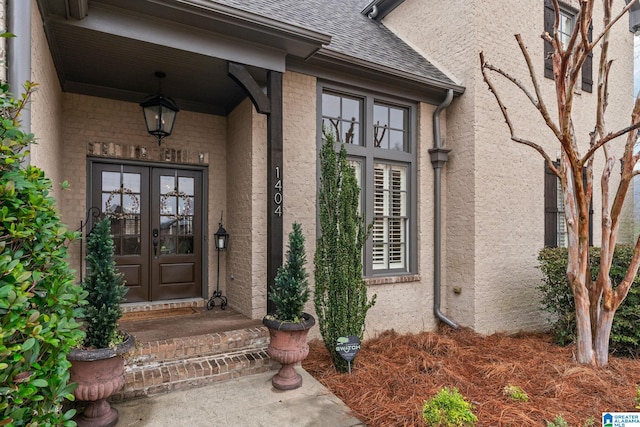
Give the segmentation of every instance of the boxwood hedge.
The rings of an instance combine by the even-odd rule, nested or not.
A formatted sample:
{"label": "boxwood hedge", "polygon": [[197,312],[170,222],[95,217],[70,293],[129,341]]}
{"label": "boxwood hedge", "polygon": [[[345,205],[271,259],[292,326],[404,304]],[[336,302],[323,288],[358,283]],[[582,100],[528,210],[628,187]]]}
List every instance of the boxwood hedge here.
{"label": "boxwood hedge", "polygon": [[[576,334],[575,305],[571,291],[569,287],[566,273],[568,256],[567,248],[545,248],[540,251],[538,259],[540,268],[544,276],[543,281],[540,287],[542,309],[552,314],[549,321],[555,341],[563,346],[575,342]],[[636,276],[635,280],[625,300],[618,309],[613,322],[610,340],[610,351],[614,354],[633,357],[640,355],[640,276]],[[619,245],[615,248],[610,277],[614,288],[621,282],[633,255],[633,246]],[[600,248],[592,247],[589,252],[592,277],[595,281],[599,269]]]}

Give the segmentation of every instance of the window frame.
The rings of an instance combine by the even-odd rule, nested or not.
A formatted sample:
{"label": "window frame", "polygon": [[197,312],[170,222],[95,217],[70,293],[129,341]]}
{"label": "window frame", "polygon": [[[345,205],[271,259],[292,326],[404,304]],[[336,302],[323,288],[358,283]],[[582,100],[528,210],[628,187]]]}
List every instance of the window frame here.
{"label": "window frame", "polygon": [[[581,74],[581,81],[576,83],[576,89],[591,93],[593,90],[593,52],[590,52],[582,67]],[[555,14],[552,0],[544,0],[544,31],[552,35],[555,19]],[[553,49],[550,42],[544,40],[544,74],[546,78],[554,79],[552,57]],[[575,27],[579,11],[565,4],[560,3],[560,13],[572,17],[573,28]],[[588,32],[588,40],[592,42],[593,36],[593,25],[590,25]]]}
{"label": "window frame", "polygon": [[[360,192],[360,205],[367,225],[373,222],[375,193],[374,176],[374,164],[378,163],[403,166],[407,168],[406,194],[407,198],[407,217],[405,235],[406,254],[404,268],[380,269],[373,269],[373,239],[370,235],[365,244],[363,256],[363,277],[370,278],[417,274],[418,265],[417,242],[417,173],[418,169],[417,156],[417,121],[419,104],[415,101],[348,86],[319,81],[317,85],[317,133],[318,151],[323,143],[322,125],[323,121],[322,97],[324,93],[351,98],[360,98],[363,103],[360,133],[362,145],[345,144],[348,161],[358,161],[362,167],[360,181],[364,183]],[[406,146],[404,151],[374,147],[374,105],[382,105],[388,107],[405,109],[406,113]],[[335,149],[340,150],[340,142],[336,142]],[[318,185],[320,177],[320,169],[318,168]]]}

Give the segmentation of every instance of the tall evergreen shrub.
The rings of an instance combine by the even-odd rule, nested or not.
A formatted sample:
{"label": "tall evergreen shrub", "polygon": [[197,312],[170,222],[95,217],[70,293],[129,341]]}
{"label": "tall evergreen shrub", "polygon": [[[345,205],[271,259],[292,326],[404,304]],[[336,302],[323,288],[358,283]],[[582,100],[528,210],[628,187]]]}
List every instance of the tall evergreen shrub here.
{"label": "tall evergreen shrub", "polygon": [[88,304],[85,309],[86,315],[85,323],[87,335],[84,343],[85,347],[95,349],[106,348],[120,342],[121,338],[118,334],[118,323],[123,313],[120,304],[127,290],[124,283],[123,274],[117,271],[114,259],[114,245],[111,233],[110,221],[109,217],[104,217],[95,226],[89,235],[87,241],[87,258],[88,274],[83,286],[88,293],[87,298]]}
{"label": "tall evergreen shrub", "polygon": [[362,340],[364,331],[367,311],[375,304],[375,295],[368,301],[366,286],[362,276],[362,253],[369,231],[359,210],[359,196],[360,192],[353,167],[348,163],[344,146],[337,154],[334,147],[335,137],[331,134],[326,134],[320,154],[320,169],[321,173],[318,200],[320,215],[320,236],[317,241],[314,262],[315,291],[314,302],[320,331],[327,349],[331,355],[337,371],[347,372],[348,364],[335,349],[339,336],[357,336]]}
{"label": "tall evergreen shrub", "polygon": [[42,170],[25,162],[28,148],[35,138],[19,129],[19,117],[36,85],[27,81],[25,94],[17,100],[12,97],[6,82],[0,85],[0,425],[21,426],[71,426],[76,424],[71,419],[76,410],[64,412],[62,406],[65,398],[72,399],[75,385],[69,385],[67,354],[82,341],[83,334],[76,320],[81,314],[79,307],[85,297],[81,287],[74,284],[75,278],[68,264],[67,243],[77,235],[68,231],[61,222],[50,193],[53,186]]}

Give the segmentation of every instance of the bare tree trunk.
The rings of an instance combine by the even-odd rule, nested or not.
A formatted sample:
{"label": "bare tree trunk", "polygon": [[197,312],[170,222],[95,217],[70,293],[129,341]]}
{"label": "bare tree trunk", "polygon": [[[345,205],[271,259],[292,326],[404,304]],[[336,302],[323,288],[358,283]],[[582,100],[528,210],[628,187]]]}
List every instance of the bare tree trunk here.
{"label": "bare tree trunk", "polygon": [[[555,21],[552,31],[543,33],[541,37],[551,45],[557,115],[555,122],[544,102],[535,72],[535,67],[520,35],[515,36],[529,71],[533,92],[527,86],[507,72],[486,62],[482,51],[480,57],[482,76],[498,104],[514,142],[528,146],[539,152],[560,181],[563,197],[568,240],[567,278],[575,300],[577,329],[577,362],[584,364],[606,366],[608,359],[609,340],[615,312],[626,297],[640,266],[640,236],[637,241],[632,259],[622,282],[613,289],[610,274],[623,206],[632,178],[637,174],[634,169],[640,159],[640,153],[634,154],[634,148],[640,126],[640,97],[636,98],[630,125],[614,132],[608,132],[605,125],[605,115],[608,102],[608,84],[612,63],[608,58],[609,34],[611,29],[639,0],[630,0],[616,15],[612,14],[614,0],[602,0],[602,31],[591,40],[589,33],[592,23],[595,0],[581,0],[575,24],[570,39],[562,42],[558,30],[560,7],[558,0],[546,0],[553,5]],[[557,167],[541,145],[518,135],[508,113],[507,109],[488,73],[493,72],[513,84],[529,99],[559,143],[560,151],[560,167]],[[596,120],[593,130],[588,133],[588,149],[582,155],[572,117],[575,86],[580,82],[583,65],[598,43],[601,48],[598,69]],[[595,281],[591,277],[589,261],[589,211],[593,190],[593,158],[599,150],[604,153],[605,165],[601,178],[602,209],[600,270]],[[616,139],[625,135],[627,139],[624,148],[621,179],[614,194],[610,178],[618,163],[612,145]],[[583,180],[583,168],[587,178]]]}
{"label": "bare tree trunk", "polygon": [[615,310],[602,309],[600,315],[593,345],[595,352],[595,364],[598,366],[606,366],[608,362],[609,345],[610,335],[614,318]]}
{"label": "bare tree trunk", "polygon": [[[584,291],[574,293],[576,312],[577,349],[576,356],[578,363],[585,364],[594,364],[594,355],[592,343],[592,337],[591,320],[589,315],[590,309],[590,304],[588,296],[588,293]],[[583,284],[576,284],[573,286],[583,287]]]}

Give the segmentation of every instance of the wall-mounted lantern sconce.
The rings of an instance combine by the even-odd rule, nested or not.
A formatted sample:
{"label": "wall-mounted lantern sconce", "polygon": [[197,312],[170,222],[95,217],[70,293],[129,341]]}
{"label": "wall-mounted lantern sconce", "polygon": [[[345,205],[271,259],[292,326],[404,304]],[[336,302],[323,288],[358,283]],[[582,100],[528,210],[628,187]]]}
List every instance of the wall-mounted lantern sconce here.
{"label": "wall-mounted lantern sconce", "polygon": [[139,104],[143,109],[145,121],[148,133],[156,137],[158,141],[158,145],[162,144],[162,139],[171,135],[177,113],[180,110],[174,100],[161,94],[161,81],[166,76],[164,72],[156,71],[155,75],[159,80],[159,89],[157,94],[150,95]]}
{"label": "wall-mounted lantern sconce", "polygon": [[217,284],[216,289],[213,293],[207,304],[207,309],[210,310],[215,307],[215,299],[217,298],[221,299],[220,306],[223,311],[227,304],[227,297],[223,296],[219,288],[220,280],[220,252],[226,250],[228,246],[229,235],[222,225],[222,212],[218,230],[214,235],[214,240],[217,253]]}

